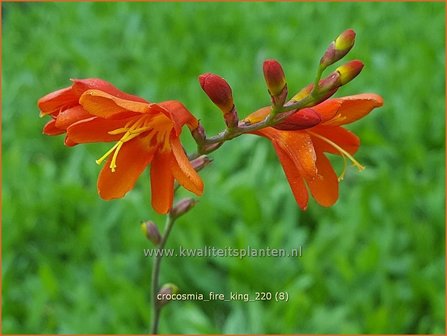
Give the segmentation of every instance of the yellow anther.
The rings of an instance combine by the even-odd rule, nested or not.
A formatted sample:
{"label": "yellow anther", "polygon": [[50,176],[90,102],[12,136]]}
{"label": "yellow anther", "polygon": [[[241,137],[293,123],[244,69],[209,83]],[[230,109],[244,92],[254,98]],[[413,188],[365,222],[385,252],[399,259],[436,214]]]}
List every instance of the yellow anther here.
{"label": "yellow anther", "polygon": [[115,172],[117,167],[117,160],[118,154],[124,144],[129,141],[137,137],[143,133],[148,132],[144,139],[149,143],[154,136],[156,136],[157,143],[161,144],[163,152],[170,150],[169,135],[172,129],[172,123],[165,115],[159,116],[148,115],[146,116],[142,116],[137,119],[133,119],[127,122],[125,126],[108,132],[108,134],[113,135],[123,134],[120,140],[99,159],[95,163],[100,164],[113,153],[113,155],[109,166],[112,172]]}
{"label": "yellow anther", "polygon": [[338,178],[339,181],[343,180],[345,173],[347,164],[346,159],[347,158],[358,168],[359,172],[364,170],[365,166],[361,165],[354,157],[345,150],[332,141],[325,137],[313,132],[309,131],[311,135],[324,141],[333,147],[340,153],[344,160],[344,165],[343,170],[341,174]]}

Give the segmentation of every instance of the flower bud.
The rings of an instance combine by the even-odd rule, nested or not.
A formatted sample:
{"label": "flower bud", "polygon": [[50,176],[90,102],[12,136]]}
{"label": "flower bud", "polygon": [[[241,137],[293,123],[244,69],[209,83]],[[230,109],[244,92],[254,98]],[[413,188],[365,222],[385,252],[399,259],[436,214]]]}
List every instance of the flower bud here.
{"label": "flower bud", "polygon": [[213,102],[215,104],[220,108],[224,115],[225,122],[228,128],[233,128],[237,126],[239,121],[236,109],[234,104],[231,87],[229,85],[223,78],[217,75],[210,73],[206,73],[199,76],[199,81],[201,86],[204,91]]}
{"label": "flower bud", "polygon": [[193,167],[196,171],[200,171],[201,170],[210,164],[211,164],[212,161],[213,160],[206,155],[201,155],[190,162]]}
{"label": "flower bud", "polygon": [[263,62],[263,70],[266,83],[269,91],[272,96],[277,96],[282,93],[286,85],[286,81],[284,72],[279,62],[273,59],[270,59]]}
{"label": "flower bud", "polygon": [[[330,75],[319,81],[318,94],[312,104],[313,105],[326,99],[333,95],[342,84],[340,77],[340,73],[336,71],[330,74]],[[297,93],[291,100],[292,103],[296,102],[310,95],[312,91],[314,86],[313,84],[309,84],[304,88]]]}
{"label": "flower bud", "polygon": [[168,303],[172,300],[172,295],[178,293],[179,289],[177,286],[171,283],[165,283],[160,289],[157,295],[157,304],[158,308],[160,308]]}
{"label": "flower bud", "polygon": [[153,221],[146,221],[141,224],[141,228],[146,237],[153,243],[157,246],[161,241],[161,236],[159,231],[157,227]]}
{"label": "flower bud", "polygon": [[175,219],[179,217],[187,212],[197,204],[197,200],[196,200],[192,198],[186,198],[181,200],[176,204],[174,206],[170,212],[171,218]]}
{"label": "flower bud", "polygon": [[205,141],[206,137],[205,130],[203,126],[202,126],[200,122],[198,122],[198,126],[192,130],[191,129],[191,133],[193,137],[196,141],[198,143],[202,143]]}
{"label": "flower bud", "polygon": [[354,44],[355,40],[355,33],[352,29],[348,29],[339,35],[329,46],[320,61],[320,65],[324,68],[336,62],[342,58],[350,51]]}
{"label": "flower bud", "polygon": [[340,77],[340,73],[337,71],[332,72],[330,75],[319,81],[319,91],[321,95],[325,95],[326,93],[338,88],[342,85]]}
{"label": "flower bud", "polygon": [[312,91],[314,86],[313,84],[309,84],[292,97],[291,102],[293,103],[301,100],[308,96]]}
{"label": "flower bud", "polygon": [[335,41],[335,48],[336,52],[340,55],[343,54],[340,58],[347,54],[353,46],[355,42],[355,38],[356,34],[355,33],[352,29],[347,29],[349,30],[346,30],[337,37]]}
{"label": "flower bud", "polygon": [[338,69],[334,70],[340,74],[340,79],[341,85],[343,85],[349,82],[357,76],[362,70],[364,65],[361,61],[355,60],[353,60],[337,68]]}
{"label": "flower bud", "polygon": [[273,127],[280,130],[298,130],[307,129],[315,126],[319,124],[322,120],[320,115],[314,109],[310,108],[305,108],[297,111],[289,117],[279,123]]}
{"label": "flower bud", "polygon": [[234,104],[232,94],[232,90],[228,83],[221,77],[217,75],[210,73],[206,73],[199,76],[199,81],[201,86],[203,90],[213,102],[215,104],[225,113],[231,112]]}

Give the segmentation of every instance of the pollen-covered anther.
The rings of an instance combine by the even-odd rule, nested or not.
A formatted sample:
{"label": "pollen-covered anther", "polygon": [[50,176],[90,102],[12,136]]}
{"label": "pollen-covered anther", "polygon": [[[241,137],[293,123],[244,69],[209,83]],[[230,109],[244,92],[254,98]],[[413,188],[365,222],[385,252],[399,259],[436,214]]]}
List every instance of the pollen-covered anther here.
{"label": "pollen-covered anther", "polygon": [[338,151],[343,158],[344,160],[344,165],[343,170],[338,179],[340,181],[344,179],[347,163],[346,165],[346,159],[350,160],[354,166],[356,166],[359,172],[363,171],[366,168],[356,160],[352,155],[335,143],[327,138],[321,135],[314,132],[309,131],[309,133],[313,136],[322,140],[327,143]]}
{"label": "pollen-covered anther", "polygon": [[[170,129],[169,127],[163,127],[163,120],[150,119],[148,116],[144,116],[135,121],[135,120],[130,121],[123,127],[108,132],[108,134],[113,135],[124,134],[120,140],[98,160],[95,161],[99,165],[108,157],[113,153],[112,159],[109,166],[112,172],[115,172],[117,167],[116,161],[123,144],[137,137],[143,133],[148,131],[148,142],[156,135],[156,141],[162,145],[160,150],[164,151],[169,150],[170,146],[169,145],[168,136]],[[159,125],[159,129],[154,128]]]}

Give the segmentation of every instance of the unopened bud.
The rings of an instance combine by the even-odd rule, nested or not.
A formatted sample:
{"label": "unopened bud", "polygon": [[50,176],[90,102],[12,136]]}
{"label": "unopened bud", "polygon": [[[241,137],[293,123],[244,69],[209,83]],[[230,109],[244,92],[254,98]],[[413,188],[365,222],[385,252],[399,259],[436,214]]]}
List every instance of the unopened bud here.
{"label": "unopened bud", "polygon": [[[318,95],[316,95],[314,100],[312,101],[311,105],[314,105],[328,98],[334,94],[342,84],[340,74],[337,70],[330,74],[330,75],[319,81],[318,91]],[[293,103],[305,98],[310,95],[312,91],[314,86],[313,84],[309,84],[295,95],[290,102]]]}
{"label": "unopened bud", "polygon": [[336,71],[335,71],[325,78],[319,81],[319,93],[323,95],[324,95],[334,89],[336,89],[342,85],[340,77],[340,73]]}
{"label": "unopened bud", "polygon": [[196,200],[192,198],[186,198],[181,200],[176,204],[174,206],[170,212],[171,217],[174,219],[179,217],[187,212],[197,204],[197,200]]}
{"label": "unopened bud", "polygon": [[201,155],[190,162],[192,166],[196,171],[200,171],[201,170],[210,164],[211,164],[212,160],[211,158],[210,158],[206,155]]}
{"label": "unopened bud", "polygon": [[159,231],[157,227],[153,221],[146,221],[141,224],[141,228],[146,237],[153,243],[157,246],[161,241],[161,236]]}
{"label": "unopened bud", "polygon": [[355,38],[356,34],[352,29],[347,29],[336,38],[335,43],[336,52],[340,53],[338,54],[344,53],[342,57],[348,53],[353,46],[355,42]]}
{"label": "unopened bud", "polygon": [[301,100],[308,96],[309,96],[312,91],[314,86],[313,84],[309,84],[292,97],[291,102],[296,102]]}
{"label": "unopened bud", "polygon": [[230,112],[234,104],[232,94],[232,90],[228,83],[227,83],[225,79],[217,75],[210,73],[206,73],[199,76],[199,81],[201,86],[204,91],[213,102],[215,104],[225,113]]}
{"label": "unopened bud", "polygon": [[279,123],[273,127],[280,130],[298,130],[307,129],[315,126],[319,124],[322,120],[320,115],[316,111],[311,108],[305,108],[297,111],[289,117]]}
{"label": "unopened bud", "polygon": [[157,294],[157,306],[160,308],[168,303],[172,300],[172,296],[178,293],[179,289],[177,286],[171,283],[167,283],[162,286]]}
{"label": "unopened bud", "polygon": [[198,126],[192,130],[191,129],[191,133],[193,137],[196,141],[198,143],[203,143],[206,138],[204,127],[202,126],[200,122],[198,122]]}
{"label": "unopened bud", "polygon": [[232,90],[226,80],[219,76],[211,73],[206,73],[199,76],[199,81],[201,86],[204,91],[213,102],[222,111],[224,116],[225,122],[228,128],[233,128],[237,126],[239,121],[236,109],[234,103],[232,94]]}
{"label": "unopened bud", "polygon": [[340,75],[340,79],[341,85],[343,85],[349,82],[357,76],[362,70],[364,65],[361,61],[357,60],[353,60],[339,67],[334,71],[337,71]]}
{"label": "unopened bud", "polygon": [[284,72],[280,63],[274,59],[270,59],[263,62],[263,69],[264,75],[268,90],[272,96],[277,96],[282,93],[286,85],[286,81]]}
{"label": "unopened bud", "polygon": [[356,34],[352,29],[348,29],[339,35],[328,47],[320,61],[320,65],[324,68],[336,62],[342,58],[350,51],[354,44]]}

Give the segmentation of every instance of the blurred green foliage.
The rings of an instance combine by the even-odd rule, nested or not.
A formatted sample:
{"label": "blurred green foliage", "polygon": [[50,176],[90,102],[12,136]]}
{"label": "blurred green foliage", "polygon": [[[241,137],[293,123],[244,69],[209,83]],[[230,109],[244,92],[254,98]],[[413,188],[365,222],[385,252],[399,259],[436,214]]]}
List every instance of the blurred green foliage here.
{"label": "blurred green foliage", "polygon": [[[160,332],[173,333],[444,333],[445,318],[444,143],[445,4],[436,3],[3,3],[2,144],[3,153],[2,218],[3,333],[147,333],[150,314],[149,293],[151,260],[143,256],[143,249],[151,246],[140,232],[139,221],[151,218],[162,226],[163,218],[150,210],[148,177],[142,177],[136,188],[123,199],[106,203],[96,195],[96,179],[99,168],[94,161],[110,146],[98,144],[66,148],[61,137],[45,137],[40,132],[46,120],[38,119],[37,98],[69,84],[68,78],[102,77],[124,90],[154,101],[179,99],[202,120],[209,134],[214,134],[224,126],[219,112],[201,91],[196,77],[203,72],[219,73],[231,83],[241,116],[269,103],[261,71],[263,59],[276,57],[284,66],[291,91],[296,91],[312,80],[317,62],[328,43],[342,30],[352,28],[358,32],[356,46],[347,58],[364,60],[366,66],[360,77],[339,92],[338,96],[371,91],[383,95],[386,105],[351,127],[363,140],[357,158],[368,167],[361,175],[352,167],[341,185],[340,199],[335,206],[326,210],[312,201],[307,212],[299,211],[270,143],[249,135],[228,143],[215,153],[213,166],[202,173],[207,189],[198,206],[177,223],[167,247],[200,247],[207,246],[303,248],[302,258],[168,258],[163,261],[161,281],[176,283],[184,293],[282,291],[289,293],[289,302],[180,302],[168,304],[163,313]],[[194,150],[187,131],[183,136],[189,150]]]}

